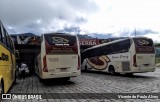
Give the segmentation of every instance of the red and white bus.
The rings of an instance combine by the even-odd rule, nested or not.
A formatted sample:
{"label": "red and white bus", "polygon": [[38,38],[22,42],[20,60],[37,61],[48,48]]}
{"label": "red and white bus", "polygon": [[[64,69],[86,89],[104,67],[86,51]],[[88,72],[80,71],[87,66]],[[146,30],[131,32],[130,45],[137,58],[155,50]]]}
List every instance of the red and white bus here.
{"label": "red and white bus", "polygon": [[133,38],[128,38],[120,40],[113,41],[108,43],[101,44],[87,49],[82,53],[82,70],[95,70],[108,72],[112,74],[117,73],[124,73],[129,74],[147,72],[151,72],[155,71],[155,50],[154,45],[152,39],[144,37],[137,37]]}
{"label": "red and white bus", "polygon": [[43,79],[58,78],[62,78],[69,81],[70,77],[74,77],[80,75],[81,73],[80,67],[81,62],[80,57],[80,50],[78,38],[77,36],[67,34],[59,33],[48,33],[46,34],[42,34],[41,37],[41,47],[39,55],[37,57],[35,66],[36,72],[42,80]]}

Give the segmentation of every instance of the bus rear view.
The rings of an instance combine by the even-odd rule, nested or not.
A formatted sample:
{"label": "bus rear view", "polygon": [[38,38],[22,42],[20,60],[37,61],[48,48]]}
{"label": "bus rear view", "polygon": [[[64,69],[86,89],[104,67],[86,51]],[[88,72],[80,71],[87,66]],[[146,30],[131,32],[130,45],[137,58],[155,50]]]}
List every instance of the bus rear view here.
{"label": "bus rear view", "polygon": [[149,72],[153,71],[151,72],[155,71],[155,50],[154,45],[152,39],[147,38],[143,38],[143,37],[141,38],[133,38],[133,41],[135,45],[135,53],[133,55],[133,67],[135,67],[134,70],[136,72]]}
{"label": "bus rear view", "polygon": [[[72,77],[80,75],[80,51],[78,39],[76,36],[64,34],[44,34],[43,36],[43,40],[41,46],[41,54],[42,69],[42,73],[41,77],[42,79],[57,78],[65,78],[68,80]],[[43,52],[44,50],[44,53],[42,53]]]}

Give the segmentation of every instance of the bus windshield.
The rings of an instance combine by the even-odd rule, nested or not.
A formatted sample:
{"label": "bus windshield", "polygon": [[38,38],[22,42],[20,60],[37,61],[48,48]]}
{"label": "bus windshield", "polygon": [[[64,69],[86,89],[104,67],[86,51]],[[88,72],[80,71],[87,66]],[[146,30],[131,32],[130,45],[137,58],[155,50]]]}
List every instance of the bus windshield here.
{"label": "bus windshield", "polygon": [[50,53],[54,53],[63,54],[67,53],[65,54],[70,53],[78,53],[77,40],[76,36],[57,34],[45,34],[44,36],[47,43],[46,48],[47,52]]}
{"label": "bus windshield", "polygon": [[135,44],[136,52],[139,53],[155,53],[154,48],[153,42],[152,39],[144,38],[133,38]]}

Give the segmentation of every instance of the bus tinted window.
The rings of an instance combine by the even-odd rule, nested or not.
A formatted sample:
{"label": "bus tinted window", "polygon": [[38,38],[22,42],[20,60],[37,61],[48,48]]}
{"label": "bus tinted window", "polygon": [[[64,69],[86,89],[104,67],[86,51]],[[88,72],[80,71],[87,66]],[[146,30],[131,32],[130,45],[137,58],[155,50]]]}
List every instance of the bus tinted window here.
{"label": "bus tinted window", "polygon": [[0,42],[2,42],[2,34],[1,25],[0,28]]}
{"label": "bus tinted window", "polygon": [[104,54],[110,54],[119,53],[128,52],[131,44],[129,39],[128,39],[120,42],[118,42],[114,43],[110,45],[107,45],[106,47],[108,51],[105,52],[108,52]]}
{"label": "bus tinted window", "polygon": [[10,37],[6,31],[6,38],[7,46],[10,50],[11,48],[11,46]]}
{"label": "bus tinted window", "polygon": [[2,34],[2,41],[6,46],[6,39],[5,32],[3,28],[1,28]]}
{"label": "bus tinted window", "polygon": [[44,35],[47,42],[51,45],[59,45],[57,46],[63,45],[61,46],[65,45],[74,46],[74,45],[76,42],[76,37],[75,36],[61,35],[47,34]]}
{"label": "bus tinted window", "polygon": [[92,49],[86,50],[88,51],[83,52],[82,56],[84,57],[82,58],[88,58],[97,56],[106,55],[119,53],[128,52],[131,45],[131,44],[129,39],[122,41],[107,45],[99,47]]}
{"label": "bus tinted window", "polygon": [[14,48],[13,41],[10,37],[10,48],[12,52],[14,52]]}

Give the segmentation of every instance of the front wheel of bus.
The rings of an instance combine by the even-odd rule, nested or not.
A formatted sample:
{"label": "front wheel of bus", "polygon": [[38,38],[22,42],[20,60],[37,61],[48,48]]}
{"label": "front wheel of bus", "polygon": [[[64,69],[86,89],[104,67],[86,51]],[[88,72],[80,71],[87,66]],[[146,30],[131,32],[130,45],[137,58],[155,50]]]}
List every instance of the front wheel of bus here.
{"label": "front wheel of bus", "polygon": [[109,73],[113,75],[114,73],[115,75],[115,70],[113,66],[110,66],[109,69]]}

